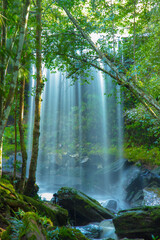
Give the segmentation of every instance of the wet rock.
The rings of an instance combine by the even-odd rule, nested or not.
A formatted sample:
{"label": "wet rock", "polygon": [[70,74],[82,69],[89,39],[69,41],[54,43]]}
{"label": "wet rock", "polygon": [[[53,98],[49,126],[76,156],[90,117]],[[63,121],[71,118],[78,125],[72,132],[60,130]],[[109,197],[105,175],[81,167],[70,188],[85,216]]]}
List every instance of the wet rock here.
{"label": "wet rock", "polygon": [[92,222],[99,222],[105,219],[111,219],[115,215],[108,210],[102,207],[97,201],[81,192],[73,188],[63,187],[57,192],[60,206],[68,210],[70,219],[73,225],[78,225],[80,226],[88,224]]}
{"label": "wet rock", "polygon": [[144,188],[155,187],[160,187],[160,177],[159,175],[152,172],[146,169],[142,171],[138,173],[138,174],[130,183],[126,188],[126,201],[133,207],[137,206],[141,206],[143,204],[144,200],[144,194],[143,190]]}
{"label": "wet rock", "polygon": [[144,195],[144,199],[143,201],[144,205],[149,206],[153,206],[160,205],[160,189],[158,188],[145,188],[143,191]]}
{"label": "wet rock", "polygon": [[85,226],[80,227],[76,227],[76,229],[80,230],[82,233],[83,234],[88,238],[90,239],[99,238],[100,238],[101,234],[103,230],[102,231],[102,227],[99,226],[94,224],[90,224]]}
{"label": "wet rock", "polygon": [[106,208],[115,213],[116,213],[116,211],[118,206],[117,205],[117,201],[115,200],[109,200],[105,208]]}
{"label": "wet rock", "polygon": [[105,208],[108,209],[112,212],[115,213],[119,211],[120,209],[118,206],[118,205],[117,201],[113,199],[110,199],[100,204]]}
{"label": "wet rock", "polygon": [[153,239],[152,236],[159,236],[160,234],[159,221],[160,223],[160,207],[155,206],[157,207],[146,207],[138,208],[127,210],[120,211],[116,217],[113,220],[114,225],[116,230],[116,234],[121,238],[127,237],[128,238],[140,238],[149,239],[147,240]]}

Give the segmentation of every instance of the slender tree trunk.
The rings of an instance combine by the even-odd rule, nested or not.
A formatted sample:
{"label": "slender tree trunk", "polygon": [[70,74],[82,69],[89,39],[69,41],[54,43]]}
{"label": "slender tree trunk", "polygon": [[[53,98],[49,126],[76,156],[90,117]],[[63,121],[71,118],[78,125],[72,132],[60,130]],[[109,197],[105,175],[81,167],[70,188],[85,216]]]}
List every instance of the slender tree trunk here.
{"label": "slender tree trunk", "polygon": [[[20,61],[21,57],[25,35],[28,21],[30,6],[30,4],[31,0],[26,0],[24,6],[22,18],[21,28],[20,29],[18,46],[17,53],[15,61],[13,74],[12,81],[10,84],[9,94],[8,95],[5,101],[3,108],[0,107],[1,108],[0,113],[0,146],[2,146],[1,142],[2,142],[3,135],[4,131],[10,112],[14,98],[18,74]],[[2,162],[2,158],[0,155],[0,165],[2,165],[1,160]],[[5,74],[5,71],[4,72]],[[0,170],[1,171],[1,168]],[[0,174],[1,176],[1,173]]]}
{"label": "slender tree trunk", "polygon": [[115,27],[114,14],[114,4],[113,0],[111,0],[111,4],[112,18],[112,29],[113,43],[113,54],[114,62],[115,64],[116,50],[115,48],[116,46],[115,31]]}
{"label": "slender tree trunk", "polygon": [[17,53],[15,61],[12,80],[10,84],[10,87],[8,95],[6,99],[1,118],[0,133],[0,139],[2,139],[4,131],[8,118],[12,105],[14,98],[15,91],[16,87],[17,80],[21,55],[23,47],[24,40],[27,26],[29,14],[30,4],[30,0],[26,0],[25,3],[23,11],[22,22],[20,31],[19,35],[19,39]]}
{"label": "slender tree trunk", "polygon": [[136,0],[134,0],[134,16],[133,31],[133,49],[134,63],[134,73],[135,71],[134,79],[136,83],[137,80],[137,76],[136,61],[136,56],[135,58],[136,50]]}
{"label": "slender tree trunk", "polygon": [[25,194],[32,196],[36,193],[35,190],[36,176],[37,162],[39,146],[40,126],[40,116],[41,98],[41,94],[43,86],[42,78],[42,74],[41,63],[42,62],[41,55],[41,31],[42,33],[41,24],[41,0],[36,0],[37,8],[37,18],[36,37],[36,65],[37,75],[35,103],[35,117],[34,121],[33,138],[32,153],[30,167],[29,172],[29,176],[25,190]]}
{"label": "slender tree trunk", "polygon": [[[97,54],[101,60],[107,64],[112,69],[115,74],[113,77],[117,82],[119,84],[126,87],[128,89],[134,94],[140,98],[141,98],[144,103],[153,107],[158,111],[158,115],[156,115],[159,119],[160,117],[160,106],[158,102],[150,95],[142,90],[131,80],[129,81],[127,77],[123,74],[119,72],[118,68],[111,62],[107,55],[107,54],[102,53],[100,49],[94,43],[88,35],[86,34],[77,21],[68,10],[66,7],[63,7],[64,11],[65,11],[69,18],[76,27],[80,32],[84,39],[86,39],[92,48]],[[60,4],[61,5],[59,0],[55,0]]]}
{"label": "slender tree trunk", "polygon": [[13,184],[15,184],[16,176],[16,170],[17,156],[17,99],[18,101],[17,94],[17,88],[16,91],[16,97],[15,102],[14,117],[14,123],[15,137],[15,147],[14,158],[14,162],[13,167],[14,165],[13,178]]}
{"label": "slender tree trunk", "polygon": [[[6,16],[7,2],[8,1],[4,0],[2,2],[2,7],[4,19],[3,22],[1,29],[1,53],[0,60],[1,64],[0,69],[0,80],[1,90],[3,93],[4,89],[4,80],[6,60],[6,56],[5,52],[6,46],[7,33],[6,20]],[[0,97],[0,118],[2,114],[3,104],[3,95],[1,92]]]}
{"label": "slender tree trunk", "polygon": [[22,158],[22,170],[21,175],[20,188],[20,192],[22,193],[24,189],[26,177],[26,173],[27,157],[27,153],[25,144],[24,135],[23,117],[24,109],[24,98],[25,82],[25,77],[22,77],[20,83],[20,100],[19,107],[20,111],[19,116],[19,128],[20,138],[20,142]]}
{"label": "slender tree trunk", "polygon": [[3,139],[4,138],[0,139],[0,179],[2,176],[2,155],[3,143]]}
{"label": "slender tree trunk", "polygon": [[[1,7],[2,5],[2,13],[4,17],[3,23],[1,29],[1,49],[0,64],[1,65],[0,68],[0,127],[2,124],[2,120],[1,122],[3,109],[4,100],[3,96],[4,86],[4,82],[5,68],[6,56],[5,51],[6,45],[7,33],[6,20],[6,16],[7,2],[6,0],[2,0]],[[0,178],[2,175],[2,152],[3,140],[1,136],[0,145]]]}

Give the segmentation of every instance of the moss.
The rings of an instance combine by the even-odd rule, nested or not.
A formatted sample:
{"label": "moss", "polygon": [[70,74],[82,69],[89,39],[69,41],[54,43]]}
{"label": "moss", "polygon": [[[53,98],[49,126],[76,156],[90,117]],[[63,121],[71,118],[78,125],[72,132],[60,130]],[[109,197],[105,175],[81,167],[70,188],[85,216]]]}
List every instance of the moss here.
{"label": "moss", "polygon": [[87,240],[87,239],[79,230],[75,229],[74,229],[63,227],[59,228],[55,228],[57,229],[53,230],[50,232],[48,234],[49,239],[64,240],[76,240],[74,239],[81,240]]}
{"label": "moss", "polygon": [[9,221],[7,219],[6,220],[4,216],[0,214],[0,220],[1,226],[3,224],[7,226],[9,225]]}
{"label": "moss", "polygon": [[8,194],[12,194],[10,193],[16,194],[16,192],[13,186],[10,182],[9,180],[2,178],[0,180],[0,190],[2,190],[6,192]]}
{"label": "moss", "polygon": [[41,227],[39,227],[41,220],[40,222],[40,218],[36,213],[32,212],[28,212],[24,215],[23,220],[23,226],[20,230],[19,237],[20,239],[25,236],[28,236],[27,239],[36,239],[34,240],[38,239],[41,239],[42,234]]}
{"label": "moss", "polygon": [[64,193],[67,199],[68,198],[72,199],[74,197],[76,199],[85,201],[84,200],[85,198],[86,203],[90,204],[90,206],[93,205],[91,206],[95,206],[95,204],[101,207],[100,203],[94,199],[88,196],[80,191],[77,191],[76,189],[68,187],[62,187],[58,192],[59,197],[62,193],[64,197]]}
{"label": "moss", "polygon": [[66,225],[68,221],[68,212],[67,210],[63,208],[58,205],[56,205],[49,203],[48,204],[47,202],[43,204],[49,208],[49,209],[53,210],[53,211],[56,216],[56,218],[58,222],[58,226]]}
{"label": "moss", "polygon": [[62,208],[58,207],[59,208],[51,209],[51,208],[46,206],[43,202],[35,200],[29,197],[24,195],[23,197],[24,201],[28,202],[29,203],[33,206],[38,213],[38,214],[42,216],[47,216],[45,217],[50,218],[54,225],[59,226],[61,226],[67,224],[68,213],[67,210],[62,210]]}
{"label": "moss", "polygon": [[12,240],[12,235],[11,237],[12,234],[12,230],[10,225],[9,227],[7,227],[6,231],[3,232],[1,238],[1,240]]}
{"label": "moss", "polygon": [[[142,238],[147,234],[157,233],[158,229],[159,229],[160,213],[160,207],[146,206],[148,207],[136,208],[129,210],[120,211],[117,216],[113,219],[113,223],[114,223],[116,229],[116,233],[121,237],[128,236],[133,236],[137,237],[142,236]],[[140,235],[135,235],[138,234]]]}
{"label": "moss", "polygon": [[152,167],[152,166],[154,167],[156,165],[160,166],[160,151],[158,147],[155,147],[151,149],[147,149],[146,147],[142,146],[137,146],[135,147],[125,147],[124,152],[124,157],[130,161],[137,163],[138,161],[138,164],[143,163],[141,164],[146,164]]}
{"label": "moss", "polygon": [[21,212],[21,214],[19,214],[19,218],[22,217],[22,220],[16,218],[12,218],[11,220],[11,224],[3,234],[3,240],[22,239],[24,238],[30,240],[36,239],[34,240],[41,239],[46,239],[47,234],[47,230],[51,227],[53,228],[53,225],[51,221],[45,217],[41,217],[37,214],[33,212],[26,212],[28,213]]}
{"label": "moss", "polygon": [[71,220],[73,225],[84,225],[92,221],[101,221],[108,218],[113,218],[114,214],[111,213],[111,212],[104,208],[96,201],[79,191],[74,189],[75,188],[67,188],[67,187],[60,189],[58,192],[58,197],[60,205],[61,205],[69,211],[70,222]]}

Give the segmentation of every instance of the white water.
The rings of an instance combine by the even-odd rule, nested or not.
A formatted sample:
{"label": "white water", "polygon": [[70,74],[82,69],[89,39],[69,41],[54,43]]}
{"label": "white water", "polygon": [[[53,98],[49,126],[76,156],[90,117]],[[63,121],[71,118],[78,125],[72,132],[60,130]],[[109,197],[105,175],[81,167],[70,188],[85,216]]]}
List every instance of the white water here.
{"label": "white water", "polygon": [[[115,85],[110,78],[105,77],[101,72],[92,69],[91,74],[94,80],[90,80],[91,84],[81,85],[83,78],[79,78],[73,86],[70,79],[66,79],[66,73],[52,73],[48,70],[43,70],[47,80],[42,96],[40,136],[37,177],[37,183],[40,188],[40,194],[44,194],[48,198],[62,186],[75,187],[100,200],[107,199],[116,199],[120,200],[120,193],[123,193],[123,183],[119,180],[122,176],[120,170],[123,164],[123,149],[122,151],[123,135],[122,106],[119,102],[121,102],[121,98],[120,87]],[[33,103],[31,103],[29,116],[33,116]],[[32,118],[30,118],[29,129],[32,129]],[[30,132],[27,138],[31,139]],[[112,95],[109,97],[106,95]]]}

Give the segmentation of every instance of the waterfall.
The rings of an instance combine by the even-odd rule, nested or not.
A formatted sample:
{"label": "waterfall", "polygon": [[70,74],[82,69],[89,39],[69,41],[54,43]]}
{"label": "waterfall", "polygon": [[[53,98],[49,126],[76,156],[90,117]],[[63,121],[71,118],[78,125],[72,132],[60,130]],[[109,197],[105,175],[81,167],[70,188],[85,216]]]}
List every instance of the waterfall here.
{"label": "waterfall", "polygon": [[[116,193],[119,198],[119,191],[123,187],[119,180],[121,177],[121,171],[123,163],[123,153],[122,149],[123,137],[123,130],[122,111],[120,87],[115,84],[110,77],[108,77],[99,71],[92,68],[87,79],[91,84],[83,84],[85,77],[81,77],[73,84],[71,79],[66,78],[66,73],[60,72],[51,73],[48,69],[43,71],[47,79],[42,96],[39,150],[37,172],[37,183],[40,188],[40,193],[50,193],[51,195],[63,186],[74,187],[94,197],[103,196],[113,199]],[[29,111],[33,110],[33,106]]]}

